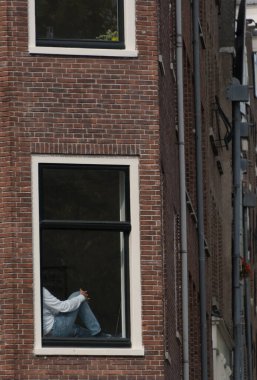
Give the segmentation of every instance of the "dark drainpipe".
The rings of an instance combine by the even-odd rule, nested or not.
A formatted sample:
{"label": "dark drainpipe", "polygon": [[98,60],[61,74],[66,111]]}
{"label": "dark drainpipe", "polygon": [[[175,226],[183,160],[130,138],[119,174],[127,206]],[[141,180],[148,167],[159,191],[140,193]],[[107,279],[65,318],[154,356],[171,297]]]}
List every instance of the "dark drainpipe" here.
{"label": "dark drainpipe", "polygon": [[195,112],[196,147],[196,164],[197,198],[198,240],[199,270],[200,309],[200,321],[201,343],[201,380],[208,380],[207,355],[207,333],[206,310],[206,290],[205,259],[204,232],[204,221],[203,198],[203,173],[202,150],[202,129],[201,106],[201,93],[200,70],[200,46],[199,23],[199,0],[193,0],[193,37],[194,59],[194,90]]}

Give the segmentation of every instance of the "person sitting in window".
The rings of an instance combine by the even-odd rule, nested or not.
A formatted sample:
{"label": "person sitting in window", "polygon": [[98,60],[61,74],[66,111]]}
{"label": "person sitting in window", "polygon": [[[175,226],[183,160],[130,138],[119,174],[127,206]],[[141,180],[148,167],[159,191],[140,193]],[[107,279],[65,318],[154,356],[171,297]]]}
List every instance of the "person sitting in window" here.
{"label": "person sitting in window", "polygon": [[[63,337],[110,337],[111,335],[103,332],[97,319],[91,309],[88,303],[88,292],[81,289],[78,292],[72,293],[68,299],[64,301],[60,300],[53,295],[43,286],[43,332],[44,336]],[[77,316],[79,317],[83,325],[83,327],[76,323]]]}

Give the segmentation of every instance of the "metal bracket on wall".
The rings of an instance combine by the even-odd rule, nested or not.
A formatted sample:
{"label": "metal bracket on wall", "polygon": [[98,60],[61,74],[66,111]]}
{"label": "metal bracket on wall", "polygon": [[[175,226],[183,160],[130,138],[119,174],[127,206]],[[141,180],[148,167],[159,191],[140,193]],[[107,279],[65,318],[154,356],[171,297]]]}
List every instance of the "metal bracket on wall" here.
{"label": "metal bracket on wall", "polygon": [[158,59],[160,70],[163,76],[164,74],[165,76],[165,69],[163,60],[163,56],[160,54],[158,57]]}
{"label": "metal bracket on wall", "polygon": [[254,126],[253,125],[252,123],[241,122],[240,125],[240,134],[242,138],[248,138],[249,136],[249,129]]}
{"label": "metal bracket on wall", "polygon": [[253,208],[257,206],[257,197],[255,193],[251,192],[246,192],[245,194],[244,192],[243,199],[243,206],[245,207],[249,207]]}
{"label": "metal bracket on wall", "polygon": [[232,84],[226,88],[226,98],[234,102],[248,102],[249,100],[249,87],[246,85],[241,85],[238,80],[237,81],[234,77]]}
{"label": "metal bracket on wall", "polygon": [[241,170],[244,172],[248,171],[247,170],[248,164],[248,160],[243,158],[242,157],[240,161],[241,163]]}

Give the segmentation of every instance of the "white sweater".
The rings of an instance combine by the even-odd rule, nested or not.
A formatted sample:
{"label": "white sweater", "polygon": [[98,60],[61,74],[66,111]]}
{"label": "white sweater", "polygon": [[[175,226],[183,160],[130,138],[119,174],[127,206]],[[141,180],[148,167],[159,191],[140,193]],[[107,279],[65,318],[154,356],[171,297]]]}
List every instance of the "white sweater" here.
{"label": "white sweater", "polygon": [[75,297],[62,301],[53,296],[46,288],[43,288],[43,331],[44,335],[48,334],[53,327],[54,323],[54,316],[60,313],[65,313],[77,310],[82,302],[85,301],[85,297],[81,294]]}

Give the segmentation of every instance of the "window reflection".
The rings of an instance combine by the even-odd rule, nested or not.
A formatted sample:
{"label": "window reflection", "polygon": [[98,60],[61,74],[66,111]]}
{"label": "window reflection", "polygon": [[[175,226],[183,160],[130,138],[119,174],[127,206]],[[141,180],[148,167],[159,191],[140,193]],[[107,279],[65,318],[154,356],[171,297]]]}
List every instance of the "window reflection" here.
{"label": "window reflection", "polygon": [[65,299],[75,290],[82,288],[88,291],[90,298],[90,305],[104,330],[108,331],[114,336],[121,336],[121,313],[123,290],[121,286],[124,280],[121,276],[121,241],[119,232],[93,231],[77,231],[47,230],[42,233],[42,270],[44,273],[44,286],[58,298]]}
{"label": "window reflection", "polygon": [[68,220],[107,221],[114,221],[125,220],[126,216],[126,212],[125,207],[121,216],[120,204],[123,195],[120,192],[121,183],[120,178],[123,174],[119,171],[115,171],[99,169],[95,172],[94,168],[88,169],[70,166],[70,167],[65,166],[57,168],[50,166],[42,170],[41,174],[42,176],[43,205],[41,214],[43,219]]}
{"label": "window reflection", "polygon": [[41,285],[57,298],[63,300],[67,299],[71,293],[81,288],[87,291],[90,297],[90,305],[103,330],[108,331],[114,338],[129,338],[129,268],[128,261],[130,224],[129,199],[129,174],[127,166],[113,168],[95,165],[65,165],[41,164],[39,168],[40,230]]}
{"label": "window reflection", "polygon": [[119,21],[119,13],[118,0],[36,0],[36,34],[38,39],[53,39],[76,40],[89,40],[110,41],[115,42],[120,40]]}

